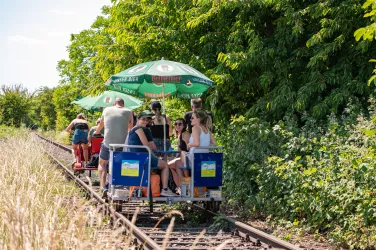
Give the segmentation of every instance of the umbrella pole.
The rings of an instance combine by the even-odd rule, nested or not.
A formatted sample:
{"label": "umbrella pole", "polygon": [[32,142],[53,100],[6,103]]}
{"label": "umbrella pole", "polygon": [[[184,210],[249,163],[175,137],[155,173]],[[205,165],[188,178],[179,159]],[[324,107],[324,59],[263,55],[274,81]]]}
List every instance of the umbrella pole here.
{"label": "umbrella pole", "polygon": [[163,139],[164,147],[164,151],[168,151],[166,149],[166,119],[165,108],[165,104],[164,87],[164,83],[162,83],[162,97],[163,103],[162,108],[163,124]]}

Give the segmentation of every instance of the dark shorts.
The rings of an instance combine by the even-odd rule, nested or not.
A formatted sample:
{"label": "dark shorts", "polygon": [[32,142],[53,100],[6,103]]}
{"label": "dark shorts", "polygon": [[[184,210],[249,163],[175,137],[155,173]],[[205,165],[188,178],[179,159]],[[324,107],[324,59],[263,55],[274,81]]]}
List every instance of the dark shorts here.
{"label": "dark shorts", "polygon": [[156,170],[158,169],[158,159],[159,161],[158,157],[154,156],[156,155],[151,155],[151,169]]}
{"label": "dark shorts", "polygon": [[110,155],[109,151],[109,147],[108,149],[102,142],[101,145],[99,156],[102,160],[109,160],[109,155]]}
{"label": "dark shorts", "polygon": [[73,144],[79,144],[80,142],[84,144],[88,144],[88,138],[87,140],[88,134],[88,132],[84,130],[76,129],[73,136],[72,141]]}
{"label": "dark shorts", "polygon": [[[102,142],[101,145],[99,156],[102,160],[109,160],[110,152],[109,148],[107,148]],[[123,148],[116,148],[115,151],[118,152],[122,152],[123,150]]]}

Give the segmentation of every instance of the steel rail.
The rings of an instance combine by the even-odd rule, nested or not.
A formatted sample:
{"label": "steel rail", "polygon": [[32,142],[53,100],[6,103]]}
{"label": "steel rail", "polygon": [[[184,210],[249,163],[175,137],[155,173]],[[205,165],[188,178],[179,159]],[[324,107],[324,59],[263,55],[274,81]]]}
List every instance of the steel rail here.
{"label": "steel rail", "polygon": [[[46,152],[50,158],[62,168],[63,168],[65,172],[69,174],[72,179],[81,186],[93,197],[102,205],[106,207],[111,213],[112,215],[126,226],[128,232],[132,232],[132,233],[141,243],[147,249],[160,249],[161,247],[153,240],[144,233],[141,229],[136,226],[123,215],[115,211],[115,209],[113,208],[93,190],[92,190],[90,186],[75,176],[74,176],[73,172],[69,170],[66,166],[52,155],[50,153]],[[52,143],[57,146],[61,146],[63,149],[67,149],[67,147],[49,140],[40,135],[37,134],[37,136],[43,139]]]}
{"label": "steel rail", "polygon": [[215,213],[195,204],[190,205],[206,211],[214,216],[221,216],[223,220],[224,220],[234,225],[237,230],[238,231],[234,233],[238,233],[249,241],[251,236],[255,241],[259,242],[260,241],[263,243],[268,245],[274,248],[290,250],[301,250],[303,249],[290,243],[280,239],[272,235],[268,234],[249,225],[238,221],[221,214]]}
{"label": "steel rail", "polygon": [[[261,243],[267,246],[264,247],[277,249],[296,250],[301,250],[303,249],[290,243],[280,239],[272,235],[268,234],[249,225],[238,221],[221,214],[215,213],[211,211],[205,209],[199,205],[191,204],[191,206],[204,210],[214,216],[220,216],[226,221],[231,224],[235,226],[236,230],[235,234],[238,234],[247,240],[251,241],[251,237],[255,243]],[[43,137],[37,134],[41,138],[69,152],[71,149],[65,146]],[[73,173],[67,169],[68,172],[73,175]],[[88,185],[78,179],[80,181],[86,186]],[[112,212],[116,213],[111,206]],[[98,194],[93,191],[96,195]],[[132,224],[133,228],[135,226]],[[122,216],[124,215],[118,214]],[[147,237],[149,236],[144,235]]]}

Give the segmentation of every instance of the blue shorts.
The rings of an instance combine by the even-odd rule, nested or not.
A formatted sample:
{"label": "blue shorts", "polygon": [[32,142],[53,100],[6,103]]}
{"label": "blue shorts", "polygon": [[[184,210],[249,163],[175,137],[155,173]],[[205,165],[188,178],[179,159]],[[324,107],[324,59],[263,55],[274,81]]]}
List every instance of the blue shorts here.
{"label": "blue shorts", "polygon": [[151,157],[151,169],[156,170],[158,169],[158,160],[159,160],[157,156],[156,158],[156,156],[152,154]]}
{"label": "blue shorts", "polygon": [[88,138],[87,140],[88,135],[88,131],[83,130],[79,129],[76,129],[73,136],[72,141],[73,144],[79,144],[80,142],[84,144],[88,144]]}

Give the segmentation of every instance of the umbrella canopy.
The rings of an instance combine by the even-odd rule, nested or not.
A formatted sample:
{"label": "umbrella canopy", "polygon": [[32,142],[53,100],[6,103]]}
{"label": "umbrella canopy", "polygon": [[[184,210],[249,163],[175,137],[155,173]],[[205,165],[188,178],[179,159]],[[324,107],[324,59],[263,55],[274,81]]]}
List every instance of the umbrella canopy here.
{"label": "umbrella canopy", "polygon": [[170,96],[176,96],[180,98],[192,99],[200,97],[207,89],[213,85],[213,81],[195,69],[188,65],[177,62],[165,60],[163,60],[142,63],[132,67],[110,77],[106,83],[106,85],[110,86],[110,89],[137,96],[151,98],[160,98]]}
{"label": "umbrella canopy", "polygon": [[101,111],[106,107],[112,106],[115,101],[116,98],[122,98],[124,101],[124,107],[125,107],[132,110],[137,108],[141,106],[143,102],[140,100],[129,95],[122,93],[114,91],[105,91],[104,93],[94,97],[92,96],[88,96],[76,101],[75,101],[70,102],[73,104],[77,104],[87,110]]}

